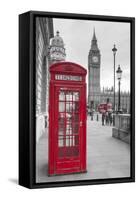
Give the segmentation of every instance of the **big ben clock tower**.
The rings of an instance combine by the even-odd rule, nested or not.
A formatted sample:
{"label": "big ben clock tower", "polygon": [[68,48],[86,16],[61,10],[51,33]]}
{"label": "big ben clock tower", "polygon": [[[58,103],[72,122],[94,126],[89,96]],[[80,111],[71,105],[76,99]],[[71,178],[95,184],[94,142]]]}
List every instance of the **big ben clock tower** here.
{"label": "big ben clock tower", "polygon": [[93,37],[91,42],[91,46],[88,57],[88,68],[89,72],[88,77],[88,102],[89,106],[96,110],[97,108],[97,106],[100,102],[100,66],[101,58],[100,51],[97,44],[97,40],[95,32],[95,30],[94,28]]}

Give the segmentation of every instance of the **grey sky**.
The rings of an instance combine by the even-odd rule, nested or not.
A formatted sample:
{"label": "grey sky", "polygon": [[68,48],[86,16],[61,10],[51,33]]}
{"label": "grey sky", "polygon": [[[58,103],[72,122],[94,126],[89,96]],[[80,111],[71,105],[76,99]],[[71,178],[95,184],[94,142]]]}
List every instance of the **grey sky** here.
{"label": "grey sky", "polygon": [[[95,21],[83,20],[61,19],[54,19],[54,27],[55,35],[57,30],[59,30],[60,34],[64,41],[67,55],[66,60],[69,61],[75,62],[83,66],[88,70],[88,54],[90,49],[94,26],[95,28],[96,36],[98,41],[98,45],[101,53],[101,87],[106,86],[104,87],[109,87],[113,86],[113,55],[112,50],[114,42],[118,50],[116,56],[116,69],[119,63],[123,72],[121,86],[122,91],[126,90],[126,91],[130,90],[130,23],[109,22]],[[116,81],[116,89],[118,89],[117,85]]]}

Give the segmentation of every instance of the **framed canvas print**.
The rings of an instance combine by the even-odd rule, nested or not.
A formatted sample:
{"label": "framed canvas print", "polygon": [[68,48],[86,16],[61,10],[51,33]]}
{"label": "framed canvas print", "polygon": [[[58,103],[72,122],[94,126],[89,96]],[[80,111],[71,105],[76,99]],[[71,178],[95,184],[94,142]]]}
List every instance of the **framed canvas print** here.
{"label": "framed canvas print", "polygon": [[135,19],[130,17],[101,16],[95,15],[60,13],[31,11],[19,15],[19,184],[26,187],[31,188],[52,187],[82,185],[112,183],[135,182]]}

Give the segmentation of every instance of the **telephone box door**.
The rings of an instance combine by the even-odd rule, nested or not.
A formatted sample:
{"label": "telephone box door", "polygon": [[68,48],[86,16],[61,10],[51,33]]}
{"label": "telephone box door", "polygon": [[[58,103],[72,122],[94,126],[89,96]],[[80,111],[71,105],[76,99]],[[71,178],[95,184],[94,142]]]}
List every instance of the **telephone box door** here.
{"label": "telephone box door", "polygon": [[57,126],[56,137],[57,140],[56,145],[56,162],[55,166],[56,170],[56,174],[61,174],[75,172],[80,172],[81,170],[81,164],[83,155],[83,143],[85,143],[82,132],[83,133],[84,132],[83,127],[83,107],[82,88],[77,88],[61,87],[56,89],[56,100],[57,98],[56,105],[56,115],[55,113]]}

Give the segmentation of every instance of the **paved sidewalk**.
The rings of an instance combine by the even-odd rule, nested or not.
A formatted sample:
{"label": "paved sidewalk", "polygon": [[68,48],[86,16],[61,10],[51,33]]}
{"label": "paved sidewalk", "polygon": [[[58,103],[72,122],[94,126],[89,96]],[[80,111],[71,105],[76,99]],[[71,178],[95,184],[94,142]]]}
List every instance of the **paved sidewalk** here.
{"label": "paved sidewalk", "polygon": [[47,160],[48,154],[47,156],[48,148],[47,150],[48,144],[48,138],[47,134],[43,135],[40,139],[37,145],[36,150],[36,182],[48,182],[57,181],[76,180],[99,179],[110,178],[125,177],[129,177],[130,175],[130,146],[127,144],[119,140],[112,137],[112,127],[108,126],[103,126],[102,127],[101,122],[94,121],[90,121],[90,117],[87,121],[87,173],[79,174],[63,175],[51,177],[48,177],[47,172]]}

